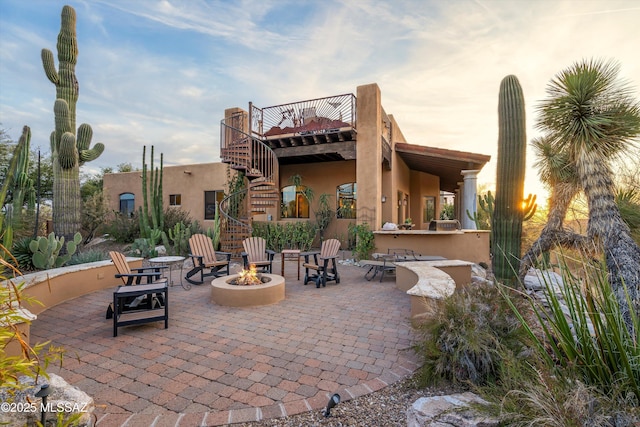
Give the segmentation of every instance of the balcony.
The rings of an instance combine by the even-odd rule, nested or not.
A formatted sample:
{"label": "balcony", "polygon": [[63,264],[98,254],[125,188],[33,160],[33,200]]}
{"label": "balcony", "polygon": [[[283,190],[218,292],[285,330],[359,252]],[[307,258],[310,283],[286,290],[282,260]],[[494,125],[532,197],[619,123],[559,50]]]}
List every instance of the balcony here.
{"label": "balcony", "polygon": [[262,108],[250,105],[250,113],[251,133],[273,149],[281,164],[355,159],[356,119],[356,97],[352,94],[339,95]]}

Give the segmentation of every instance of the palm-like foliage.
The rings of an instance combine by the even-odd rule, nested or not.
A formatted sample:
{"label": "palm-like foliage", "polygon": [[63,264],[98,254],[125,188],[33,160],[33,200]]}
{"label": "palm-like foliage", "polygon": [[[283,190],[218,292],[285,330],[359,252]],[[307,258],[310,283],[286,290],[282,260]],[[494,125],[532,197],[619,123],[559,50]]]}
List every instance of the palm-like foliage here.
{"label": "palm-like foliage", "polygon": [[[622,219],[615,202],[615,190],[610,160],[632,146],[632,140],[640,134],[640,105],[633,97],[633,91],[627,83],[618,79],[619,66],[614,62],[606,62],[598,60],[584,60],[573,65],[556,76],[547,87],[548,98],[539,107],[540,118],[537,127],[544,131],[555,152],[568,156],[568,164],[574,165],[579,184],[587,198],[589,210],[588,236],[603,248],[612,286],[626,322],[631,327],[631,311],[640,312],[640,249],[631,237],[629,228]],[[629,306],[624,284],[626,284],[633,307]]]}

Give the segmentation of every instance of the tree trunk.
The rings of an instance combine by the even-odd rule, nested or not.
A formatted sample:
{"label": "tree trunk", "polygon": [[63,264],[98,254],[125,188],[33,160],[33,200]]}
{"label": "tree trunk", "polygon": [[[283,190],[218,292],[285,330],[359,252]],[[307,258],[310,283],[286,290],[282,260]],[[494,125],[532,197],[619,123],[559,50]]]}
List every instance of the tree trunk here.
{"label": "tree trunk", "polygon": [[523,257],[520,264],[519,273],[520,282],[522,281],[530,268],[534,265],[539,257],[544,253],[558,246],[581,250],[586,247],[586,237],[564,229],[563,224],[566,214],[571,202],[579,190],[575,185],[569,183],[559,182],[553,186],[549,201],[549,211],[547,217],[547,222],[540,235]]}
{"label": "tree trunk", "polygon": [[635,312],[636,316],[640,316],[640,249],[631,236],[630,229],[622,219],[614,198],[614,187],[612,179],[612,174],[606,162],[596,156],[582,151],[578,163],[578,173],[588,201],[589,211],[588,234],[596,243],[600,243],[603,249],[611,286],[620,307],[621,313],[629,331],[633,333],[633,325],[631,321],[631,312]]}

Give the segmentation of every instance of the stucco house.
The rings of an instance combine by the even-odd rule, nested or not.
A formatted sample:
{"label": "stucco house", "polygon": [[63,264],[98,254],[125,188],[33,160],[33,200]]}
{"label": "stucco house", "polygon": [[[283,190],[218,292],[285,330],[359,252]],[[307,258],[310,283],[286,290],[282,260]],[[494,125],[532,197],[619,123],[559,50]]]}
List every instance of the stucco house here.
{"label": "stucco house", "polygon": [[[238,242],[249,232],[252,221],[313,221],[320,194],[326,194],[337,216],[327,231],[327,235],[345,239],[349,223],[368,223],[373,230],[380,230],[384,222],[401,223],[409,217],[415,225],[413,231],[427,230],[431,221],[439,218],[442,191],[455,194],[456,217],[467,231],[476,228],[466,215],[466,210],[475,212],[476,190],[476,175],[491,158],[487,155],[430,147],[408,143],[394,118],[383,109],[380,89],[376,83],[358,86],[355,94],[346,94],[261,108],[250,104],[248,109],[230,108],[225,111],[220,127],[220,162],[164,167],[163,197],[165,206],[180,206],[206,227],[210,225],[218,205],[222,202],[221,211],[229,213],[229,200],[223,202],[224,194],[229,192],[228,181],[239,170],[247,177],[247,192],[240,210],[236,206],[226,223],[227,234],[236,238],[227,239],[227,249],[237,250]],[[113,209],[126,214],[141,205],[141,172],[105,174],[104,187]],[[305,188],[311,188],[316,196],[311,202],[304,196]],[[473,261],[485,261],[485,255]],[[293,176],[301,186],[294,186]]]}

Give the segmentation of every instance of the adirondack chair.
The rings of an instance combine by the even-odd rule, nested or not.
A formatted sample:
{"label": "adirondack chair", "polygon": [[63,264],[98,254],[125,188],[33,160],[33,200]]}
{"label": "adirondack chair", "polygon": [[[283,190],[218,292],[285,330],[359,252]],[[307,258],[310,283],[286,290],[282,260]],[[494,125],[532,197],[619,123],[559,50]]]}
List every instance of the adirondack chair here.
{"label": "adirondack chair", "polygon": [[[218,277],[224,274],[229,275],[229,266],[231,258],[231,253],[225,252],[215,251],[212,241],[209,237],[203,234],[195,234],[189,239],[190,253],[189,255],[192,259],[194,267],[186,274],[185,279],[192,284],[199,285],[203,283],[205,278],[211,276]],[[191,278],[198,273],[200,273],[200,281]],[[209,269],[209,273],[205,273],[205,269]]]}
{"label": "adirondack chair", "polygon": [[[129,265],[124,254],[114,251],[110,251],[109,255],[117,271],[115,278],[121,278],[124,286],[133,286],[142,284],[142,279],[145,279],[144,285],[157,285],[155,286],[149,286],[150,291],[148,293],[121,300],[120,312],[143,309],[152,309],[156,303],[160,305],[164,305],[164,298],[160,295],[156,295],[155,290],[160,291],[162,288],[167,286],[168,280],[161,275],[161,270],[167,267],[159,266],[132,268]],[[113,304],[109,304],[106,315],[107,320],[114,316],[114,308]]]}
{"label": "adirondack chair", "polygon": [[247,270],[252,263],[257,268],[261,268],[263,272],[272,273],[272,265],[275,252],[266,248],[266,239],[259,237],[250,237],[243,241],[244,252],[242,252],[244,267]]}
{"label": "adirondack chair", "polygon": [[[327,281],[335,281],[337,285],[341,282],[337,268],[337,264],[338,252],[340,248],[340,241],[336,239],[329,239],[322,242],[321,251],[305,252],[300,254],[305,258],[303,265],[305,269],[304,286],[310,281],[315,281],[317,288],[326,286]],[[310,270],[314,270],[316,272],[310,275]],[[310,260],[313,256],[313,261]]]}

